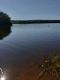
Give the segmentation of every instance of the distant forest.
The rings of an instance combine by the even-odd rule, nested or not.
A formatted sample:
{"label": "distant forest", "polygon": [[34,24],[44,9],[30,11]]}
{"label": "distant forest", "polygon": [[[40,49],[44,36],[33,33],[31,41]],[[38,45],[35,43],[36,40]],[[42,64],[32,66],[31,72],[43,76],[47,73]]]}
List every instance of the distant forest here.
{"label": "distant forest", "polygon": [[60,20],[11,20],[11,19],[6,13],[0,12],[0,25],[6,25],[19,24],[26,24],[39,23],[60,23]]}
{"label": "distant forest", "polygon": [[11,20],[11,23],[14,24],[25,24],[38,23],[60,23],[60,20]]}

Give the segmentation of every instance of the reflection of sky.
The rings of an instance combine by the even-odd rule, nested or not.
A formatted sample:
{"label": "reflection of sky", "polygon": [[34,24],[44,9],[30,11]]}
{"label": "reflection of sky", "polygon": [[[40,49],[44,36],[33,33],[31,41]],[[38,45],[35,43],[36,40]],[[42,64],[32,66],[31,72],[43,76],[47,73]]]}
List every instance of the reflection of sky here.
{"label": "reflection of sky", "polygon": [[18,63],[20,64],[19,60],[20,61],[23,60],[28,59],[28,60],[32,58],[37,58],[33,56],[38,56],[46,53],[47,52],[49,53],[53,51],[53,52],[57,52],[59,51],[60,53],[60,24],[58,23],[56,24],[15,24],[11,27],[12,33],[8,36],[4,38],[4,39],[0,41],[0,67],[4,67],[2,68],[4,73],[4,77],[5,79],[12,74],[11,69],[11,67],[9,70],[9,66],[10,68],[12,64],[13,67],[13,65],[16,66],[14,65]]}
{"label": "reflection of sky", "polygon": [[0,10],[8,14],[11,18],[12,20],[16,19],[14,20],[18,19],[17,20],[23,19],[21,20],[30,19],[60,19],[60,0],[0,0]]}
{"label": "reflection of sky", "polygon": [[[22,51],[24,47],[24,50],[27,46],[29,48],[44,47],[46,45],[45,49],[47,46],[52,46],[50,45],[55,46],[57,45],[60,46],[59,41],[60,43],[59,33],[60,35],[60,27],[59,26],[60,24],[31,24],[27,25],[23,24],[24,25],[16,25],[14,26],[13,24],[12,30],[12,34],[4,39],[4,40],[0,42],[1,46],[2,44],[1,49],[5,48],[3,49],[7,49],[5,50],[12,52],[9,50],[15,51],[15,48],[19,50],[22,49]],[[9,46],[10,47],[5,47],[5,46]]]}
{"label": "reflection of sky", "polygon": [[[20,59],[27,58],[31,55],[35,55],[36,53],[36,55],[43,52],[44,50],[44,54],[47,50],[48,52],[52,50],[53,51],[60,51],[60,34],[59,36],[60,32],[60,24],[14,24],[11,28],[12,32],[11,34],[2,40],[0,42],[0,56],[1,54],[0,58],[0,62],[2,63],[6,63],[15,62],[19,60]],[[4,61],[2,60],[5,59]]]}

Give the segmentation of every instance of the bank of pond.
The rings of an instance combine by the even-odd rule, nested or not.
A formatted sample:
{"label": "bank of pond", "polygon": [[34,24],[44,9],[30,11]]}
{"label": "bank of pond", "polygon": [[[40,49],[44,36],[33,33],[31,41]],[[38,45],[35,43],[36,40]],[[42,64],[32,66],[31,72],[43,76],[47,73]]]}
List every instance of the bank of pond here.
{"label": "bank of pond", "polygon": [[11,20],[11,19],[6,13],[0,12],[0,25],[6,25],[19,24],[26,24],[39,23],[60,23],[60,20]]}
{"label": "bank of pond", "polygon": [[11,23],[14,24],[26,24],[39,23],[60,23],[60,20],[11,20]]}

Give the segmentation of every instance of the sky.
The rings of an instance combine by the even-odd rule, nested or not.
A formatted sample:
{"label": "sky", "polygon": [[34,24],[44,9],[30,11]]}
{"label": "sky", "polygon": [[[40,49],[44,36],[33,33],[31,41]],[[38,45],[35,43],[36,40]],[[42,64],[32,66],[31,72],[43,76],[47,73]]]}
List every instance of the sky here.
{"label": "sky", "polygon": [[55,20],[60,20],[60,0],[0,0],[0,11],[1,11],[7,14],[11,17],[11,20],[52,20],[50,19]]}

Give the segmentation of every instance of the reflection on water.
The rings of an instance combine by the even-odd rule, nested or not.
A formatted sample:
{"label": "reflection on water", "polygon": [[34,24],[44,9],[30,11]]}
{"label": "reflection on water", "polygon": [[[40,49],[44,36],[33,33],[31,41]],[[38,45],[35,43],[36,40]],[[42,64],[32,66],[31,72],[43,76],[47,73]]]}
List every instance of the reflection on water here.
{"label": "reflection on water", "polygon": [[11,32],[11,26],[0,26],[0,40],[3,40],[4,37],[9,36],[9,35]]}
{"label": "reflection on water", "polygon": [[[11,32],[11,26],[0,26],[0,40],[3,40],[4,38],[10,35]],[[0,80],[7,80],[5,79],[5,75],[3,73],[1,68],[1,62],[3,61],[1,59],[3,58],[2,55],[0,55],[1,56],[0,58]],[[1,51],[0,51],[1,54]],[[5,59],[2,59],[5,60]],[[1,45],[2,46],[2,45]],[[3,65],[4,65],[4,64]],[[5,66],[4,66],[5,67]]]}
{"label": "reflection on water", "polygon": [[[0,33],[1,37],[0,35],[1,38],[0,39],[2,39],[4,40],[0,40],[0,66],[3,70],[4,74],[4,78],[7,80],[14,80],[12,79],[17,80],[38,80],[34,78],[38,78],[37,77],[40,72],[39,70],[41,69],[37,69],[38,64],[37,63],[43,64],[42,63],[49,53],[53,51],[53,52],[58,53],[56,52],[60,53],[60,24],[14,24],[11,28],[10,30],[9,26],[8,29],[2,28],[0,28]],[[11,35],[9,35],[10,33],[12,34]],[[12,33],[11,33],[11,29],[12,31]],[[6,37],[7,36],[9,37]]]}

